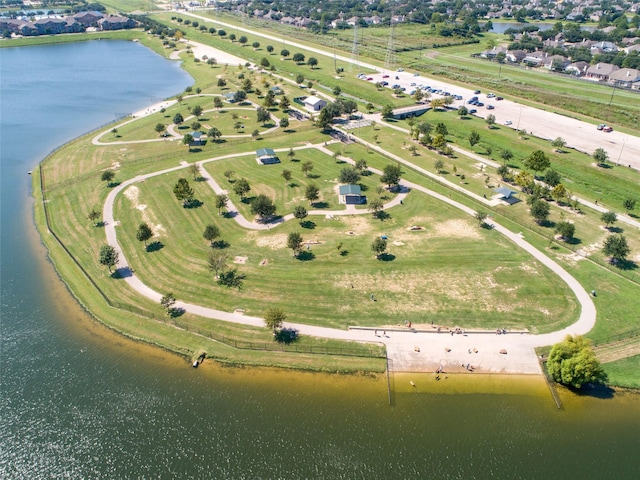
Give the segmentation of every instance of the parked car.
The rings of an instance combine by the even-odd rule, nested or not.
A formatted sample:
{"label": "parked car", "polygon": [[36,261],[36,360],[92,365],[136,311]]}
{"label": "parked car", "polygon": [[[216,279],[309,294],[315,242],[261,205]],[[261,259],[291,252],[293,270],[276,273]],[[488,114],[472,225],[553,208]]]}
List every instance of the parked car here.
{"label": "parked car", "polygon": [[489,110],[493,110],[495,107],[492,105],[487,105],[486,109],[487,108]]}
{"label": "parked car", "polygon": [[381,85],[386,87],[387,86],[390,84],[386,81],[383,81],[382,80]]}
{"label": "parked car", "polygon": [[475,109],[471,109],[467,112],[470,114],[474,114],[477,113],[477,110]]}
{"label": "parked car", "polygon": [[506,122],[505,120],[505,125],[508,126],[512,125],[512,121],[511,120],[507,120]]}
{"label": "parked car", "polygon": [[602,130],[606,127],[606,124],[600,124],[597,126],[597,130],[601,131]]}
{"label": "parked car", "polygon": [[395,71],[400,72],[404,72],[404,69],[403,68],[399,68]]}
{"label": "parked car", "polygon": [[484,103],[480,102],[476,102],[475,105],[479,107],[483,107],[484,105]]}
{"label": "parked car", "polygon": [[469,104],[474,104],[478,99],[478,97],[474,97],[470,98],[467,102]]}
{"label": "parked car", "polygon": [[612,132],[613,130],[614,129],[610,126],[605,126],[602,130],[602,131],[607,132]]}
{"label": "parked car", "polygon": [[488,99],[489,98],[494,98],[497,96],[493,93],[490,93],[486,95]]}
{"label": "parked car", "polygon": [[368,76],[367,81],[373,81],[374,80],[373,77],[369,77]]}
{"label": "parked car", "polygon": [[475,93],[473,94],[477,94],[476,95],[481,93],[481,90],[477,90],[473,92]]}
{"label": "parked car", "polygon": [[499,96],[497,97],[496,98],[497,101],[502,101],[504,98],[500,96]]}
{"label": "parked car", "polygon": [[389,78],[389,76],[390,75],[386,74],[381,77],[383,78]]}

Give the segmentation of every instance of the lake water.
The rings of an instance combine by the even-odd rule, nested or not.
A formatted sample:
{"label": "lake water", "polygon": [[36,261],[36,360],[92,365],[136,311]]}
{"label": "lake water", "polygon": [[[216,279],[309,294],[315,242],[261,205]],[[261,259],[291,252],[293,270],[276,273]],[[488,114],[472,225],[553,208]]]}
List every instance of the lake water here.
{"label": "lake water", "polygon": [[122,338],[97,324],[77,306],[53,271],[33,226],[29,176],[25,174],[52,148],[89,129],[184,89],[192,81],[177,67],[135,43],[98,41],[77,44],[0,50],[2,108],[0,120],[1,270],[0,479],[171,479],[175,478],[216,479],[385,479],[590,478],[635,479],[640,469],[640,396],[622,393],[606,399],[561,392],[564,410],[557,410],[545,382],[538,377],[458,376],[436,382],[431,375],[396,375],[391,377],[392,407],[388,403],[386,379],[249,369],[224,369],[207,362],[196,371],[176,356]]}

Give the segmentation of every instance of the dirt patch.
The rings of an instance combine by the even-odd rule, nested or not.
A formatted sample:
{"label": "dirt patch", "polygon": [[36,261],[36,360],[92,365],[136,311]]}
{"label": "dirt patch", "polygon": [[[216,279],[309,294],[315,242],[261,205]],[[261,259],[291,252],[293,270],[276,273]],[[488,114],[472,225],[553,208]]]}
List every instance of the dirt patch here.
{"label": "dirt patch", "polygon": [[415,225],[410,227],[406,230],[413,231],[421,231],[425,230],[425,228],[421,226],[415,226]]}
{"label": "dirt patch", "polygon": [[246,264],[248,257],[244,256],[235,256],[233,262],[233,263],[238,264]]}
{"label": "dirt patch", "polygon": [[461,238],[480,239],[481,237],[477,226],[473,223],[460,219],[450,220],[445,222],[436,224],[434,235],[437,236],[451,238]]}
{"label": "dirt patch", "polygon": [[142,219],[144,223],[147,223],[153,232],[153,237],[155,238],[163,236],[166,236],[166,228],[161,224],[154,224],[151,214],[146,204],[139,204],[139,197],[140,191],[137,186],[133,185],[125,190],[124,194],[127,199],[131,202],[133,207],[141,212]]}
{"label": "dirt patch", "polygon": [[264,266],[268,264],[268,259],[265,258],[260,261],[259,266]]}
{"label": "dirt patch", "polygon": [[346,226],[348,232],[352,232],[351,235],[362,235],[371,232],[373,228],[369,220],[361,217],[362,216],[344,216],[343,220]]}
{"label": "dirt patch", "polygon": [[257,236],[255,240],[257,245],[260,247],[267,247],[274,250],[280,249],[286,247],[287,238],[287,234],[276,234],[278,235],[264,236]]}
{"label": "dirt patch", "polygon": [[405,243],[400,241],[396,241],[392,242],[392,245],[397,246],[401,246],[405,245]]}
{"label": "dirt patch", "polygon": [[245,310],[243,309],[237,308],[239,309],[236,309],[232,312],[235,314],[243,315],[245,312]]}
{"label": "dirt patch", "polygon": [[134,207],[137,206],[138,202],[139,193],[140,191],[138,187],[134,185],[131,186],[125,190],[124,194],[127,199],[131,201],[134,205]]}

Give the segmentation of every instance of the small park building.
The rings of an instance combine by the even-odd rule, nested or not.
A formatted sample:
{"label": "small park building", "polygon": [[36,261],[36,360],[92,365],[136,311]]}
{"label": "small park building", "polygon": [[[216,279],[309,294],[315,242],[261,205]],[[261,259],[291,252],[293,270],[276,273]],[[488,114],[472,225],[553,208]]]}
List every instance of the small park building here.
{"label": "small park building", "polygon": [[317,112],[321,110],[327,105],[327,101],[324,100],[315,96],[308,96],[304,101],[304,105],[308,110]]}
{"label": "small park building", "polygon": [[256,159],[258,163],[263,165],[270,164],[280,163],[280,161],[276,154],[274,150],[270,148],[263,148],[256,151]]}
{"label": "small park building", "polygon": [[339,188],[339,203],[349,205],[355,205],[362,204],[366,203],[366,196],[361,195],[361,187],[358,185],[348,184],[350,185],[341,185]]}

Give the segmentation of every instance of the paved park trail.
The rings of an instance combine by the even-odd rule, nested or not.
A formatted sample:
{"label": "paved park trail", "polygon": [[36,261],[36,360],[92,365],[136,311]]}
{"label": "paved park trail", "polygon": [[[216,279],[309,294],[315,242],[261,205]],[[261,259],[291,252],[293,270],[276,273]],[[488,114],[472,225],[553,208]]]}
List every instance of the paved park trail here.
{"label": "paved park trail", "polygon": [[[300,334],[351,341],[385,343],[391,367],[396,371],[465,371],[515,373],[540,373],[540,368],[534,351],[535,347],[556,343],[568,334],[585,334],[595,325],[596,311],[592,299],[580,284],[561,266],[528,243],[521,235],[514,233],[494,222],[490,222],[492,227],[532,255],[536,259],[560,276],[572,289],[582,308],[578,321],[563,330],[543,335],[532,335],[521,333],[498,334],[494,331],[472,331],[452,333],[445,328],[439,332],[434,326],[383,326],[379,329],[357,328],[342,330],[287,322],[285,326],[298,330]],[[162,295],[144,284],[131,269],[118,242],[113,207],[116,196],[131,185],[153,177],[184,169],[189,164],[182,164],[178,166],[138,176],[123,182],[109,193],[105,202],[103,213],[107,243],[115,247],[119,254],[118,268],[128,285],[143,296],[159,303]],[[179,301],[176,306],[196,315],[215,319],[260,327],[265,324],[261,318],[223,311],[208,307]],[[451,199],[412,182],[402,181],[403,193],[384,206],[400,208],[401,200],[410,191],[419,191],[457,208],[469,215],[475,215],[474,210]],[[238,212],[230,201],[229,210],[234,220],[245,228],[262,229],[274,227],[293,217],[289,215],[270,225],[248,220]],[[310,211],[310,215],[339,215],[370,214],[365,210],[350,209],[337,211]],[[252,155],[252,151],[208,159],[198,162],[199,166],[224,159]],[[301,146],[295,149],[316,148],[329,155],[333,153],[322,144]],[[226,192],[210,177],[206,180],[215,193]],[[353,159],[342,157],[344,161],[353,163]]]}

